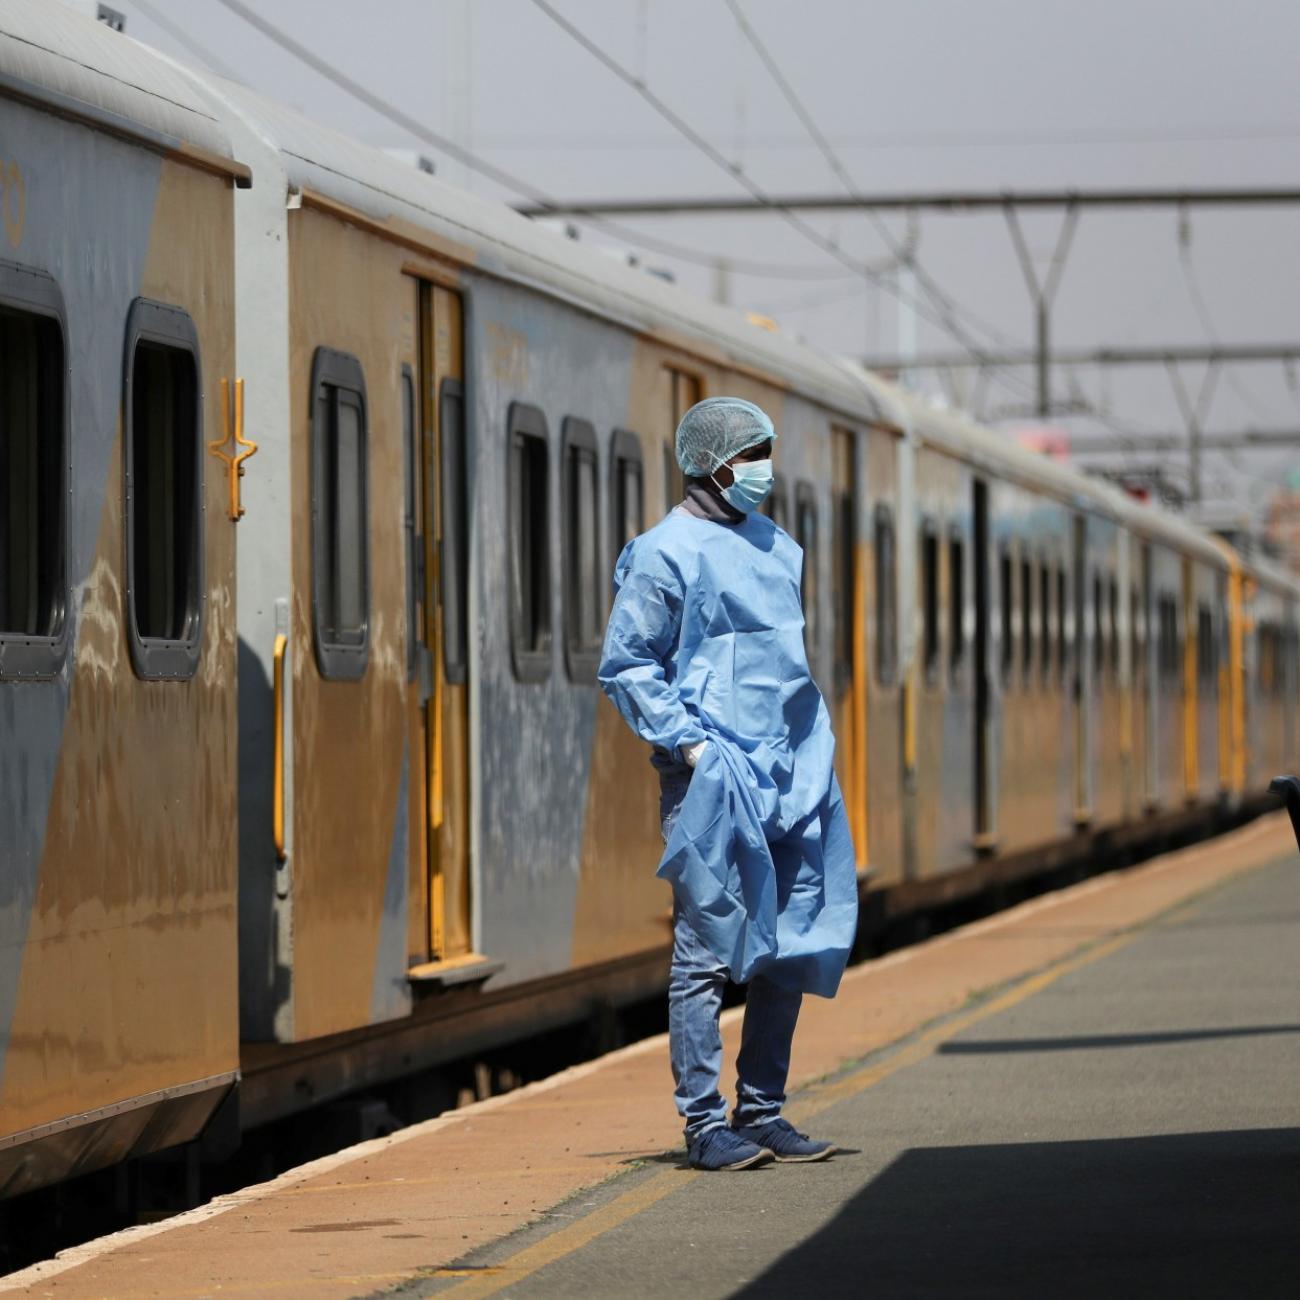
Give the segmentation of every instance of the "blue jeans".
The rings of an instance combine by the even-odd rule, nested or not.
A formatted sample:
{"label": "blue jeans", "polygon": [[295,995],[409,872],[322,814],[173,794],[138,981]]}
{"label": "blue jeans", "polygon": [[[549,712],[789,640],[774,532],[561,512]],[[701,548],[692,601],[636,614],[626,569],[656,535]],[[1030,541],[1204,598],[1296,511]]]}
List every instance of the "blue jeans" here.
{"label": "blue jeans", "polygon": [[[687,1144],[709,1130],[726,1124],[726,1104],[720,1092],[722,1046],[719,1022],[723,991],[730,974],[700,941],[675,899],[674,910],[674,941],[669,988],[670,1055],[675,1084],[675,1102],[684,1120]],[[792,1040],[803,995],[785,990],[759,975],[749,983],[737,1069],[737,1103],[731,1120],[736,1127],[763,1124],[779,1115],[784,1103]],[[651,759],[660,776],[662,832],[666,843],[684,798],[693,770],[657,750]]]}

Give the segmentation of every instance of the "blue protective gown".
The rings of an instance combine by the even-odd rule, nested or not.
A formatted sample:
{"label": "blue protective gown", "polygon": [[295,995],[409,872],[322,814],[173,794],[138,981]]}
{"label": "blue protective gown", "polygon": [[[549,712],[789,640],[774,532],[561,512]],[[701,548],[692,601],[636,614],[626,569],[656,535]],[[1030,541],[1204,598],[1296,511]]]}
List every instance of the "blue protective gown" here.
{"label": "blue protective gown", "polygon": [[696,933],[737,983],[761,973],[784,987],[831,997],[837,988],[857,927],[856,859],[833,765],[834,742],[829,715],[806,661],[800,589],[802,550],[767,517],[753,512],[735,526],[721,525],[678,509],[626,546],[615,567],[615,595],[598,680],[628,722],[644,739],[679,758],[683,747],[708,739],[659,866]]}

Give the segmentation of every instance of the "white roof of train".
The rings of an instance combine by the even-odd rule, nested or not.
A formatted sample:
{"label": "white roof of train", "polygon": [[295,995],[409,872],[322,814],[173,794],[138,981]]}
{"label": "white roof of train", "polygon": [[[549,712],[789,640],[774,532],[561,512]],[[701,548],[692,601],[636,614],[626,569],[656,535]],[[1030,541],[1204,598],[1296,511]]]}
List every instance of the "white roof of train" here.
{"label": "white roof of train", "polygon": [[940,409],[914,395],[894,389],[896,400],[906,408],[921,443],[939,448],[1066,501],[1107,515],[1141,536],[1169,544],[1218,567],[1226,567],[1229,553],[1224,543],[1171,512],[1137,501],[1109,484],[1014,443],[958,413]]}
{"label": "white roof of train", "polygon": [[152,51],[51,0],[5,0],[0,12],[0,95],[35,100],[53,109],[168,148],[188,145],[221,158],[232,158],[226,131],[211,106],[184,74]]}
{"label": "white roof of train", "polygon": [[870,390],[847,374],[833,359],[779,337],[746,321],[739,313],[698,298],[640,270],[615,262],[519,215],[504,204],[467,193],[239,85],[197,72],[194,76],[230,105],[280,151],[288,186],[320,194],[378,222],[404,221],[467,251],[480,271],[532,283],[593,312],[615,318],[639,330],[711,342],[740,364],[769,373],[858,420],[881,420]]}

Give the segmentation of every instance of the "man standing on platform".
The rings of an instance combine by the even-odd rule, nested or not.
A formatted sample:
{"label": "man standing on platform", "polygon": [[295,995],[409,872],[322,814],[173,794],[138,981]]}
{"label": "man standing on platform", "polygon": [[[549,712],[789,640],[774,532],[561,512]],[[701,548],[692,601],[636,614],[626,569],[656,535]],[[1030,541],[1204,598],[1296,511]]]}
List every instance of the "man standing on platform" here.
{"label": "man standing on platform", "polygon": [[[781,1117],[793,1036],[803,992],[834,996],[854,937],[858,912],[855,856],[834,768],[830,717],[806,661],[801,597],[802,550],[758,509],[772,489],[773,423],[760,408],[742,399],[716,396],[687,410],[676,432],[676,459],[687,478],[686,497],[660,523],[628,544],[616,563],[615,594],[598,680],[627,721],[651,746],[660,781],[664,854],[657,871],[674,892],[674,943],[669,993],[671,1063],[692,1167],[732,1171],[777,1161],[820,1161],[834,1152],[829,1143],[809,1140]],[[718,1015],[726,981],[748,985],[735,1107],[729,1127],[720,1086],[722,1052]]]}

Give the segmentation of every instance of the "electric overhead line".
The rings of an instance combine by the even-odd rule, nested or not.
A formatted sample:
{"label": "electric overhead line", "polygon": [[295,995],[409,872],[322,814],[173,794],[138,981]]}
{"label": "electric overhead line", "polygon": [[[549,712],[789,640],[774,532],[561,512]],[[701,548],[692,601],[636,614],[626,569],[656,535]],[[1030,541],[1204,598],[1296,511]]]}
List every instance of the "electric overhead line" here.
{"label": "electric overhead line", "polygon": [[[772,209],[784,212],[922,210],[967,213],[978,210],[1120,208],[1208,206],[1295,206],[1300,203],[1300,188],[1290,187],[1216,187],[1181,189],[1137,189],[977,190],[839,195],[820,192],[774,195],[634,198],[567,201],[559,207],[559,212],[604,215],[737,215]],[[523,208],[525,215],[535,214]]]}
{"label": "electric overhead line", "polygon": [[[647,86],[642,78],[635,76],[545,0],[532,0],[533,4],[618,79],[630,88],[709,160],[726,172],[751,196],[751,207],[761,207],[777,211],[789,224],[809,241],[853,271],[883,284],[891,293],[899,294],[897,287],[888,284],[881,273],[851,257],[833,240],[824,235],[797,214],[772,198],[739,164],[731,161]],[[937,320],[914,298],[910,304],[932,324],[948,333],[952,332],[941,318]],[[580,205],[566,209],[571,215],[583,215]],[[982,349],[976,345],[970,348],[977,356]],[[1010,377],[1005,378],[1014,385],[1017,381]]]}
{"label": "electric overhead line", "polygon": [[[416,138],[436,148],[458,162],[513,193],[528,198],[533,205],[529,214],[539,216],[560,216],[560,205],[540,188],[487,161],[439,133],[356,82],[239,0],[216,0],[222,6],[345,93]],[[625,242],[689,263],[710,267],[716,266],[717,256],[634,231],[611,221],[594,216],[585,218],[594,227]],[[757,261],[736,261],[731,264],[737,272],[764,278],[844,278],[848,272],[815,266],[802,267],[768,264]],[[211,60],[202,46],[190,38],[181,43],[211,65]],[[178,31],[172,33],[179,42],[182,38]]]}
{"label": "electric overhead line", "polygon": [[[774,82],[849,196],[861,200],[861,192],[845,165],[780,67],[776,59],[743,13],[738,0],[724,0],[739,29],[756,53]],[[957,319],[959,309],[974,319],[974,313],[958,306],[920,265],[913,248],[896,240],[878,213],[871,210],[869,218],[897,262],[910,267],[918,283],[948,323],[948,332],[971,348],[971,342]],[[980,328],[997,342],[1006,344],[1006,337],[985,321],[979,321]]]}
{"label": "electric overhead line", "polygon": [[132,4],[160,29],[219,76],[238,83],[242,80],[237,73],[185,30],[169,18],[162,9],[146,0],[131,0]]}

